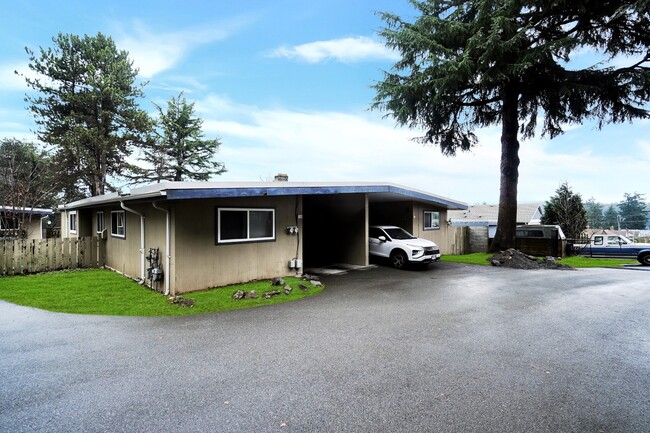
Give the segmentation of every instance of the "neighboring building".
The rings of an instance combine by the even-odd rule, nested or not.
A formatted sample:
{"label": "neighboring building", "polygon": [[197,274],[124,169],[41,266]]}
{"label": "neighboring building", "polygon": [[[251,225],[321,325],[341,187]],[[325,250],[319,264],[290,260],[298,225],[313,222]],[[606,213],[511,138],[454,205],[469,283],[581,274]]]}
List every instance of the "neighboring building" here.
{"label": "neighboring building", "polygon": [[[453,210],[449,212],[449,224],[455,226],[488,227],[488,235],[489,239],[493,239],[495,235],[498,217],[498,205],[471,205],[465,210]],[[518,204],[516,221],[517,225],[540,225],[543,212],[543,208],[541,204],[534,203],[522,204]]]}
{"label": "neighboring building", "polygon": [[401,226],[416,236],[432,240],[441,246],[446,244],[448,211],[466,209],[465,203],[398,185],[381,183],[300,183],[283,181],[279,182],[237,183],[207,182],[165,182],[137,188],[125,194],[116,193],[84,199],[60,207],[62,214],[62,233],[63,237],[101,236],[106,238],[106,265],[129,276],[144,279],[153,276],[147,271],[151,248],[158,248],[163,279],[151,285],[165,293],[176,294],[246,281],[300,273],[306,268],[338,263],[368,265],[368,226],[372,224],[388,224]]}
{"label": "neighboring building", "polygon": [[0,239],[42,239],[58,236],[58,232],[54,228],[56,224],[56,218],[54,213],[51,209],[41,208],[29,208],[0,205]]}

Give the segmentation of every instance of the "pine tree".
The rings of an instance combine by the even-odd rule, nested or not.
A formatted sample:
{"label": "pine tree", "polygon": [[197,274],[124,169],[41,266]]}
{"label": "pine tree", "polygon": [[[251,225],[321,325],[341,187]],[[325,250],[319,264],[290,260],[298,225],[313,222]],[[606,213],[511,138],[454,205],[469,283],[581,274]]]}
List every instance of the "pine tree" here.
{"label": "pine tree", "polygon": [[637,193],[632,194],[624,193],[625,199],[619,203],[619,212],[621,220],[621,228],[632,229],[645,229],[648,225],[648,214],[649,212],[641,194]]}
{"label": "pine tree", "polygon": [[560,225],[566,236],[573,239],[579,238],[581,233],[587,226],[587,218],[586,211],[581,198],[579,194],[573,193],[566,181],[557,188],[555,195],[551,197],[549,201],[545,203],[543,215],[541,219],[542,224]]}
{"label": "pine tree", "polygon": [[131,153],[133,146],[142,142],[150,126],[148,115],[137,106],[137,99],[143,97],[142,86],[136,84],[137,71],[129,60],[127,52],[118,50],[111,38],[99,33],[95,36],[59,35],[53,39],[54,46],[46,49],[42,48],[38,53],[26,48],[29,58],[29,68],[37,74],[38,78],[25,77],[28,86],[35,90],[37,94],[27,94],[26,99],[39,127],[38,134],[39,139],[55,148],[54,158],[67,188],[66,199],[79,196],[104,194],[109,186],[109,177],[121,174],[126,166],[126,159]]}
{"label": "pine tree", "polygon": [[613,205],[610,205],[607,209],[604,214],[604,229],[617,229],[619,221],[619,213]]}
{"label": "pine tree", "polygon": [[593,229],[604,228],[604,214],[603,216],[604,206],[600,203],[596,202],[592,196],[585,204],[585,208],[587,213],[587,222],[589,227]]}
{"label": "pine tree", "polygon": [[214,155],[218,152],[221,142],[217,139],[204,139],[202,131],[203,120],[195,116],[194,109],[194,103],[188,103],[181,92],[178,97],[174,97],[168,102],[166,111],[157,105],[159,115],[157,121],[155,135],[143,148],[140,160],[143,164],[131,167],[133,174],[129,178],[135,183],[170,181],[195,180],[205,181],[226,171],[223,163],[214,160]]}

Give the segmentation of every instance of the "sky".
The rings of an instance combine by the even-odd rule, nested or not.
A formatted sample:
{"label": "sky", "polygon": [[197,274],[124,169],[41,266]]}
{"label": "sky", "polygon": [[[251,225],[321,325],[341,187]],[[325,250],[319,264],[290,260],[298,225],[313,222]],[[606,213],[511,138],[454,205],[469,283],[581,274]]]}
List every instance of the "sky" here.
{"label": "sky", "polygon": [[[3,24],[0,28],[0,138],[16,138],[35,141],[35,123],[23,99],[29,89],[14,71],[29,74],[26,48],[50,47],[57,33],[95,35],[99,32],[112,37],[119,49],[127,51],[139,71],[139,80],[147,82],[141,107],[151,113],[182,91],[189,102],[194,102],[196,114],[204,120],[203,129],[206,138],[220,138],[222,145],[215,159],[224,163],[228,172],[213,179],[219,181],[269,181],[278,173],[287,173],[291,182],[385,182],[396,183],[471,204],[499,203],[500,130],[498,126],[476,130],[480,143],[470,152],[446,158],[435,145],[424,145],[414,140],[422,132],[398,126],[386,113],[369,109],[374,96],[373,87],[399,58],[385,46],[377,32],[385,25],[375,11],[391,12],[407,18],[416,14],[406,0],[346,0],[202,1],[140,0],[136,1],[18,0],[3,4]],[[564,181],[585,200],[592,198],[601,203],[619,203],[626,193],[648,194],[650,187],[650,120],[605,126],[599,131],[593,122],[567,126],[565,134],[552,140],[538,137],[521,141],[518,202],[545,202]],[[593,61],[588,52],[576,60],[588,64]]]}

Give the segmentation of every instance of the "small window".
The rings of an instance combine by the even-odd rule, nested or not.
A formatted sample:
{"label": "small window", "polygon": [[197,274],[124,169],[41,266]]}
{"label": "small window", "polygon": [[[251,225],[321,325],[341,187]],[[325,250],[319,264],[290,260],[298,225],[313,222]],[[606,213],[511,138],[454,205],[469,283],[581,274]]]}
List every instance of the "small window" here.
{"label": "small window", "polygon": [[254,209],[232,208],[217,208],[217,243],[228,243],[247,242],[270,241],[275,240],[275,209]]}
{"label": "small window", "polygon": [[424,230],[435,230],[440,229],[440,213],[436,211],[437,212],[431,211],[424,211]]}
{"label": "small window", "polygon": [[516,233],[516,237],[521,238],[544,238],[544,234],[543,230],[517,230]]}
{"label": "small window", "polygon": [[111,211],[111,235],[115,237],[125,238],[125,211]]}
{"label": "small window", "polygon": [[608,245],[619,245],[621,241],[621,239],[617,236],[609,236],[608,239]]}
{"label": "small window", "polygon": [[97,233],[101,233],[105,228],[104,217],[104,213],[103,211],[99,211],[96,215],[96,231]]}
{"label": "small window", "polygon": [[76,211],[72,211],[69,215],[69,229],[70,233],[77,233],[77,213]]}
{"label": "small window", "polygon": [[596,236],[594,239],[594,245],[602,245],[604,244],[604,240],[603,236]]}

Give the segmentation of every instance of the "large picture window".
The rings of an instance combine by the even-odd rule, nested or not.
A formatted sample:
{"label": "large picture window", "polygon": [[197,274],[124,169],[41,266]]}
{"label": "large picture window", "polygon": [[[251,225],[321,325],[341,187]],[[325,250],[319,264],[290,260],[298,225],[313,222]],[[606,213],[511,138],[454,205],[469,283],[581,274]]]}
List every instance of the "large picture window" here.
{"label": "large picture window", "polygon": [[436,211],[424,211],[424,230],[435,230],[440,229],[440,213]]}
{"label": "large picture window", "polygon": [[126,235],[125,230],[125,211],[111,211],[111,235],[115,237],[121,238],[125,238]]}
{"label": "large picture window", "polygon": [[217,208],[217,244],[226,243],[249,242],[268,241],[275,240],[275,209],[236,208]]}

